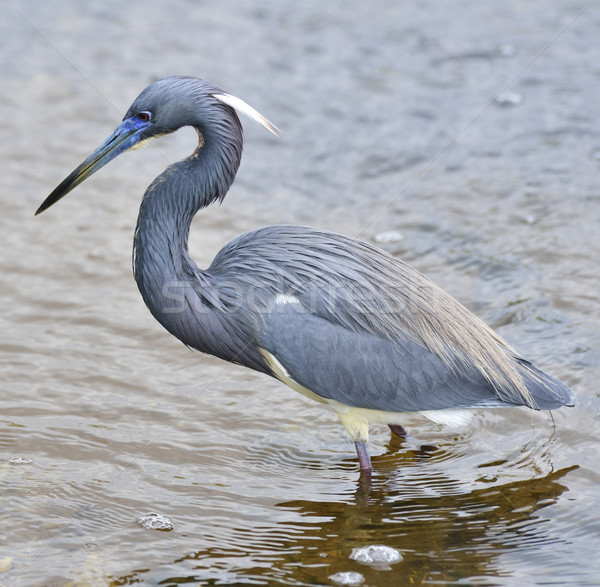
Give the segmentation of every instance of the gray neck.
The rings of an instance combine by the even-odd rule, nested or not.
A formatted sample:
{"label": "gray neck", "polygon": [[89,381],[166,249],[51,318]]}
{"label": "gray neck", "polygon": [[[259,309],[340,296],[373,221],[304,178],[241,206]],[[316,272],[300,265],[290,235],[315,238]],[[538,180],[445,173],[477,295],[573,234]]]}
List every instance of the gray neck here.
{"label": "gray neck", "polygon": [[200,271],[188,255],[188,236],[191,223],[196,213],[213,202],[224,198],[234,178],[240,163],[242,147],[241,127],[236,115],[231,111],[236,124],[213,131],[199,130],[200,143],[192,156],[167,168],[147,189],[141,204],[134,239],[133,265],[135,278],[145,303],[158,321],[174,334],[175,316],[164,310],[182,301],[173,299],[173,289],[193,281],[197,284]]}

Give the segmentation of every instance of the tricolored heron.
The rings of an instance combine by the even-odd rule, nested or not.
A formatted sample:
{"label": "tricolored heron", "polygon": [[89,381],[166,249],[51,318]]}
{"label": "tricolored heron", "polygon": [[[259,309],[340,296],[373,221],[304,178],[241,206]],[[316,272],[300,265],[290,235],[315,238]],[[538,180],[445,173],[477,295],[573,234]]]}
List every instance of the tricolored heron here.
{"label": "tricolored heron", "polygon": [[147,189],[141,203],[134,239],[134,274],[143,299],[156,319],[187,346],[275,377],[304,395],[334,408],[355,443],[361,469],[370,473],[371,463],[366,447],[371,423],[386,424],[395,434],[404,435],[403,412],[420,411],[435,421],[457,420],[465,409],[526,405],[539,411],[574,404],[574,394],[567,386],[519,356],[504,340],[434,283],[398,259],[366,243],[339,234],[300,226],[269,226],[240,235],[221,250],[207,270],[201,270],[189,256],[187,244],[190,225],[197,211],[216,201],[222,201],[234,179],[242,156],[242,129],[236,110],[248,115],[274,133],[276,127],[244,102],[197,78],[178,76],[154,81],[134,101],[116,131],[50,194],[35,214],[41,213],[119,154],[188,125],[198,131],[199,143],[193,155],[168,167]]}

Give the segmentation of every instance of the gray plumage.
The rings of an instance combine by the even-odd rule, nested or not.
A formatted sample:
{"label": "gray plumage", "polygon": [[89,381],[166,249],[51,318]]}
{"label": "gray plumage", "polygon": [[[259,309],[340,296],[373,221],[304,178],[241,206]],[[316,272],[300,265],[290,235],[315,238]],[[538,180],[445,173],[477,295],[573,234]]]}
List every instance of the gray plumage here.
{"label": "gray plumage", "polygon": [[[137,97],[114,134],[51,194],[37,212],[43,211],[115,156],[143,142],[191,124],[199,133],[199,146],[190,157],[168,167],[147,189],[141,204],[134,240],[134,275],[148,309],[165,328],[189,347],[276,377],[334,407],[357,444],[361,468],[371,470],[364,445],[369,421],[398,424],[398,412],[523,405],[536,409],[552,409],[575,403],[571,389],[518,356],[498,335],[435,284],[403,262],[366,243],[330,232],[299,226],[271,226],[243,234],[224,247],[207,270],[200,270],[188,255],[187,240],[191,221],[198,210],[224,198],[239,166],[242,150],[242,129],[233,104],[273,131],[269,122],[239,100],[196,78],[169,77],[152,84]],[[348,416],[343,406],[390,412],[389,422],[359,410]]]}

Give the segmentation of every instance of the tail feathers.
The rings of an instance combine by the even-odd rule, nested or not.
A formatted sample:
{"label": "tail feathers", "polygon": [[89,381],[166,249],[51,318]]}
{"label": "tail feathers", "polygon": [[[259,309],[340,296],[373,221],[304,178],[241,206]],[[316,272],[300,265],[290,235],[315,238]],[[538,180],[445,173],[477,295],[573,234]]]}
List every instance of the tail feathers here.
{"label": "tail feathers", "polygon": [[528,361],[521,358],[516,358],[521,368],[519,371],[523,379],[524,384],[530,393],[533,404],[531,407],[538,410],[550,410],[559,408],[562,406],[573,406],[575,403],[575,396],[572,390],[566,385],[557,379],[545,373]]}

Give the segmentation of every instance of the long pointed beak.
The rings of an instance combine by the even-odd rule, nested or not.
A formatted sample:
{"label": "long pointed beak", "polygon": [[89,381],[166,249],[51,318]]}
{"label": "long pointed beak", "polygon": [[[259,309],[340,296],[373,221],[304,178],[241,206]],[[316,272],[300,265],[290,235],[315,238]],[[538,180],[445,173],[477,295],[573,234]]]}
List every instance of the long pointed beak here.
{"label": "long pointed beak", "polygon": [[44,201],[37,210],[35,215],[40,214],[58,201],[86,179],[113,159],[122,153],[133,148],[140,143],[142,131],[149,126],[149,122],[140,120],[134,116],[124,120],[108,139],[90,156],[81,164],[66,178],[62,181]]}

